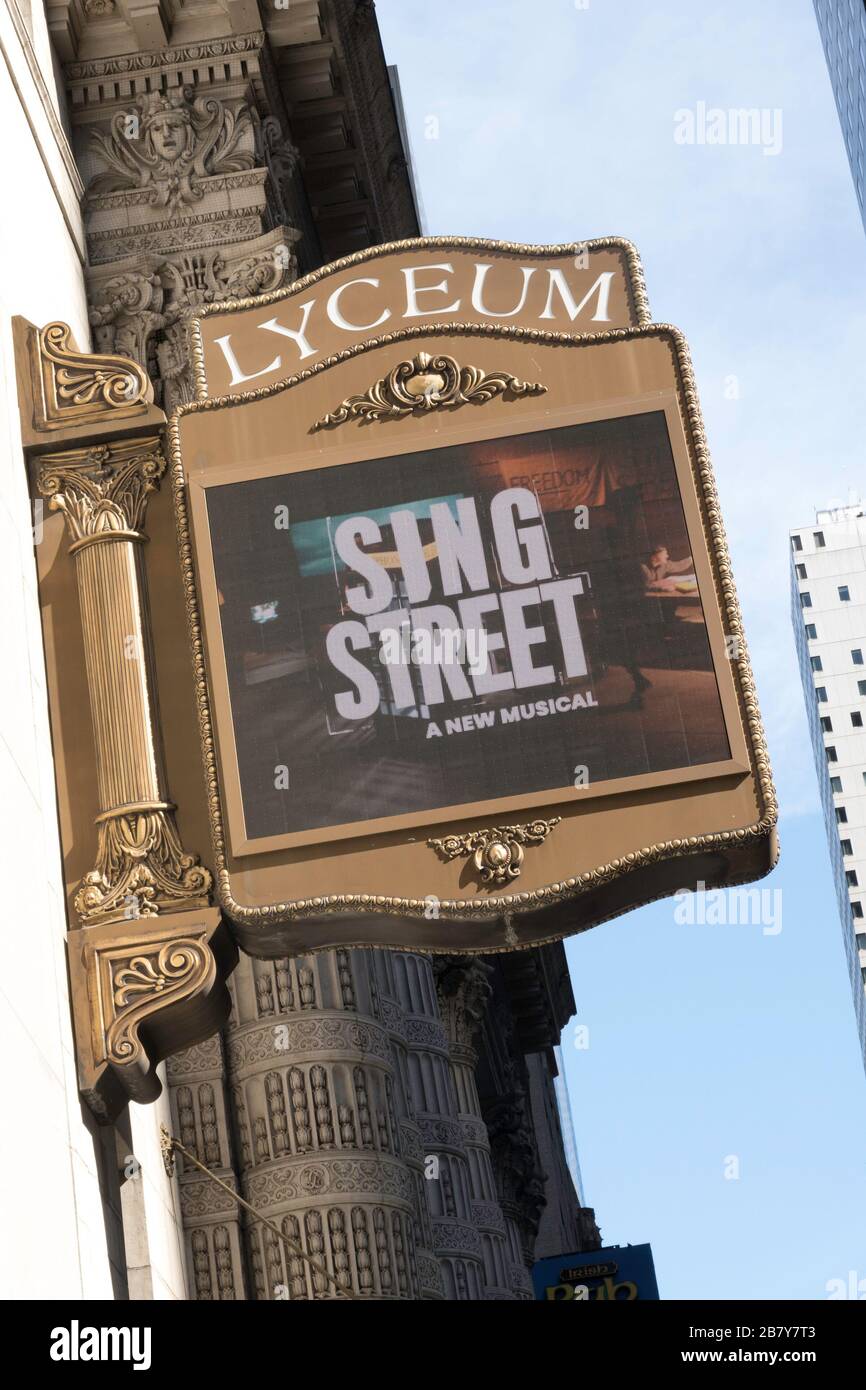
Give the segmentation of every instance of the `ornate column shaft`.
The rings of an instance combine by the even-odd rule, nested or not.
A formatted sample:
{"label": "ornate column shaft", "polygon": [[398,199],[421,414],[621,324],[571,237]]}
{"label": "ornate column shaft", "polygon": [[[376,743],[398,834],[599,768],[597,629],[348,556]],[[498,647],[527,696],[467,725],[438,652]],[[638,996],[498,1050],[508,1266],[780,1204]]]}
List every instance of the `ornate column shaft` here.
{"label": "ornate column shaft", "polygon": [[143,551],[145,508],[166,467],[156,429],[162,422],[145,375],[136,364],[123,358],[77,352],[66,325],[55,323],[39,331],[19,320],[14,331],[30,370],[19,378],[26,447],[37,449],[36,487],[64,517],[78,593],[91,719],[98,804],[95,863],[79,884],[72,903],[77,920],[67,938],[81,1091],[100,1120],[111,1120],[127,1100],[152,1101],[161,1091],[154,1067],[174,1049],[199,1041],[220,1025],[230,1002],[223,982],[238,954],[218,911],[211,906],[211,874],[181,843],[167,790],[157,718]]}
{"label": "ornate column shaft", "polygon": [[199,908],[208,906],[212,877],[180,844],[173,816],[174,807],[166,798],[154,704],[150,643],[144,615],[145,581],[140,551],[146,539],[141,529],[148,496],[166,469],[157,438],[98,445],[45,456],[38,477],[39,490],[66,519],[79,593],[100,802],[96,867],[83,879],[75,899],[75,909],[84,924],[110,923],[150,916],[178,907]]}
{"label": "ornate column shaft", "polygon": [[[232,984],[234,1008],[225,1036],[227,1078],[237,1139],[238,1167],[243,1194],[252,1205],[316,1261],[323,1261],[336,1285],[373,1300],[414,1300],[420,1296],[415,1248],[414,1191],[399,1123],[392,1056],[368,952],[340,950],[292,959],[255,960],[243,955]],[[286,1248],[266,1226],[245,1220],[252,1299],[303,1302],[338,1297],[332,1285]],[[194,1236],[201,1223],[185,1208],[186,1223]],[[182,1175],[181,1187],[191,1190],[195,1177]]]}

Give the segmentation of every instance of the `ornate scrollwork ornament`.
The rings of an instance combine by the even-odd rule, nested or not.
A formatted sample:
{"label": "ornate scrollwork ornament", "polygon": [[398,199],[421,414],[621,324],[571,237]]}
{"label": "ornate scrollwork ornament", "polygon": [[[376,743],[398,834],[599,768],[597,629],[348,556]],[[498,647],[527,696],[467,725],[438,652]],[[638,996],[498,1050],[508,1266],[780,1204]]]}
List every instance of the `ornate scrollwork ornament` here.
{"label": "ornate scrollwork ornament", "polygon": [[525,382],[507,372],[499,371],[488,373],[475,366],[460,366],[453,357],[420,352],[414,358],[400,362],[384,377],[375,382],[366,392],[348,397],[336,409],[315,422],[310,432],[339,425],[353,418],[372,422],[426,413],[439,408],[454,408],[468,403],[483,404],[498,396],[506,394],[514,398],[545,393],[547,387],[538,382]]}
{"label": "ornate scrollwork ornament", "polygon": [[34,334],[34,374],[41,382],[41,392],[37,393],[37,424],[42,428],[55,429],[70,425],[90,423],[108,413],[118,419],[124,415],[139,413],[153,401],[153,390],[146,373],[136,362],[113,354],[80,352],[74,344],[69,325],[56,320]]}
{"label": "ornate scrollwork ornament", "polygon": [[472,857],[473,865],[483,884],[503,885],[519,877],[525,857],[525,846],[541,844],[562,817],[554,817],[548,820],[538,819],[526,825],[500,826],[429,840],[428,844],[449,861],[459,857]]}

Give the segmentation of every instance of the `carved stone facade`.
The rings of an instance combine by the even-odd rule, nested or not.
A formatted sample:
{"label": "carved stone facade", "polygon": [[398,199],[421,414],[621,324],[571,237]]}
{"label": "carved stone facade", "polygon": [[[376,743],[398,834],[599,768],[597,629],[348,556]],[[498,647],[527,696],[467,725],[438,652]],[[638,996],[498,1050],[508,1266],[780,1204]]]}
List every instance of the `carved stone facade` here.
{"label": "carved stone facade", "polygon": [[167,410],[192,397],[182,317],[205,303],[257,294],[291,281],[298,274],[295,246],[303,233],[291,220],[304,201],[297,150],[291,141],[269,41],[260,29],[209,45],[205,43],[70,64],[66,71],[76,154],[86,185],[84,210],[89,262],[87,285],[96,348],[129,356],[145,366],[157,386],[159,402]]}
{"label": "carved stone facade", "polygon": [[[334,951],[300,959],[265,961],[243,957],[231,981],[233,1012],[224,1033],[171,1058],[168,1067],[174,1133],[189,1152],[255,1208],[262,1221],[242,1212],[230,1195],[181,1158],[178,1169],[190,1285],[197,1299],[322,1299],[348,1294],[379,1299],[529,1299],[535,1240],[547,1190],[556,1187],[563,1250],[595,1239],[591,1213],[581,1215],[559,1148],[555,1173],[543,1172],[535,1135],[527,1053],[548,1059],[573,1006],[561,947],[532,952],[528,982],[509,958],[435,960],[408,953]],[[96,351],[129,356],[146,370],[165,411],[190,398],[192,390],[182,317],[201,304],[275,289],[317,265],[371,244],[418,234],[417,217],[372,3],[360,0],[296,0],[284,9],[241,0],[148,6],[136,0],[48,0],[49,27],[64,67],[73,148],[83,183],[89,311]],[[548,1066],[532,1069],[535,1089],[551,1086]]]}
{"label": "carved stone facade", "polygon": [[562,1216],[556,1237],[570,1250],[599,1243],[591,1212],[579,1208],[562,1160],[555,1175],[542,1171],[534,1129],[529,1080],[498,960],[340,950],[292,960],[260,961],[243,956],[230,984],[234,1008],[223,1037],[174,1056],[167,1065],[175,1130],[180,1142],[313,1260],[323,1259],[334,1286],[286,1246],[269,1227],[238,1213],[230,1197],[193,1168],[179,1168],[190,1274],[198,1297],[284,1300],[333,1298],[340,1287],[378,1299],[514,1300],[533,1297],[529,1275],[547,1182],[553,1177]]}

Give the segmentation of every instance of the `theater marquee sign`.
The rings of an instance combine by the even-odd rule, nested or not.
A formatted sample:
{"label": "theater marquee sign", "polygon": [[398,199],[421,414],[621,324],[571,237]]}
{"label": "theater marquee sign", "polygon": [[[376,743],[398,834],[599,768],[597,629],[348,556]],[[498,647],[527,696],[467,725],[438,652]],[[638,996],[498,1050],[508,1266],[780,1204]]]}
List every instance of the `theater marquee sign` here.
{"label": "theater marquee sign", "polygon": [[[149,503],[146,595],[139,547],[130,576],[143,613],[145,718],[161,751],[148,784],[123,789],[128,805],[159,805],[165,833],[149,880],[147,852],[135,862],[147,920],[211,912],[251,954],[278,955],[337,945],[382,945],[436,951],[499,951],[563,936],[698,881],[717,887],[761,876],[774,860],[775,801],[687,348],[676,329],[651,324],[637,254],[621,240],[546,249],[451,239],[409,242],[362,253],[261,299],[213,306],[189,326],[197,397],[170,417],[164,435],[171,485]],[[114,826],[112,865],[103,858],[84,892],[67,854],[71,896],[84,928],[108,930],[122,900],[111,883],[145,829],[107,784],[90,787],[69,746],[55,736],[66,803],[94,801],[98,827]],[[113,738],[109,692],[90,653],[88,691],[96,742]],[[85,629],[94,616],[79,538],[73,540]],[[51,700],[82,676],[59,650]],[[40,488],[69,519],[70,508],[43,458]]]}

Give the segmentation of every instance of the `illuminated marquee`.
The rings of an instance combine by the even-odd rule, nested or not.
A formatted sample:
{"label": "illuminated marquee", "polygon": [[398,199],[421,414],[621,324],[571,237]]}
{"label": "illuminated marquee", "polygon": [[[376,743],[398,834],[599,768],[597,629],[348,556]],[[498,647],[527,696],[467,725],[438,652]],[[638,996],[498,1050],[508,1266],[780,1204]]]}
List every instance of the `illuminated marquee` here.
{"label": "illuminated marquee", "polygon": [[178,410],[170,425],[178,526],[194,561],[185,587],[190,622],[203,633],[196,681],[220,901],[244,940],[272,933],[282,950],[348,942],[491,951],[572,931],[692,881],[739,882],[764,873],[774,857],[774,801],[684,341],[673,330],[650,325],[634,250],[615,240],[569,248],[500,247],[454,240],[378,248],[256,302],[213,307],[191,326],[201,399]]}

